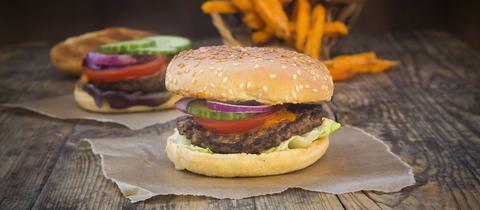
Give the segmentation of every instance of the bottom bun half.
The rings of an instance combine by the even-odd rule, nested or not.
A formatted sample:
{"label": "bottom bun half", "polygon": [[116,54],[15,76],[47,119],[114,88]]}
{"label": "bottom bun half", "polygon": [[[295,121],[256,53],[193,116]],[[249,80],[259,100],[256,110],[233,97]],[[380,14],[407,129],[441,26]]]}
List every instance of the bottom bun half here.
{"label": "bottom bun half", "polygon": [[75,100],[82,108],[92,112],[111,113],[118,113],[135,112],[139,112],[159,110],[173,108],[176,101],[180,99],[181,97],[177,95],[173,95],[169,100],[164,103],[157,106],[146,106],[142,105],[129,107],[130,108],[120,109],[111,108],[108,102],[104,101],[101,107],[97,107],[93,98],[93,97],[83,90],[76,85],[75,84],[74,96]]}
{"label": "bottom bun half", "polygon": [[184,145],[173,142],[173,135],[167,139],[166,153],[168,157],[174,164],[177,170],[186,170],[202,175],[218,177],[246,177],[276,175],[287,173],[305,168],[313,164],[324,155],[329,145],[329,141],[328,137],[316,140],[310,147],[302,149],[293,149],[262,154],[248,154],[244,153],[234,154],[213,154],[194,151],[189,149]]}

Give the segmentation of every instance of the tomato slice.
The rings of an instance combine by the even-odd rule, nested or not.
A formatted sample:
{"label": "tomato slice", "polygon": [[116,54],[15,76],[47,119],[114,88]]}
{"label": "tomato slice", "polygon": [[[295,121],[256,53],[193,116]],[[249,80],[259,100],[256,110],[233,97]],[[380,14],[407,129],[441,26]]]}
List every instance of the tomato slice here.
{"label": "tomato slice", "polygon": [[167,56],[161,56],[151,61],[143,64],[140,64],[127,66],[123,68],[107,70],[96,71],[89,68],[85,68],[85,72],[89,79],[93,81],[100,82],[114,82],[126,80],[134,79],[145,76],[152,75],[160,71],[165,70],[167,61]]}
{"label": "tomato slice", "polygon": [[206,129],[218,133],[228,134],[233,133],[238,133],[262,126],[265,121],[266,120],[276,114],[280,110],[277,110],[272,112],[261,114],[246,119],[240,120],[214,120],[197,117],[193,116],[193,119],[199,124]]}

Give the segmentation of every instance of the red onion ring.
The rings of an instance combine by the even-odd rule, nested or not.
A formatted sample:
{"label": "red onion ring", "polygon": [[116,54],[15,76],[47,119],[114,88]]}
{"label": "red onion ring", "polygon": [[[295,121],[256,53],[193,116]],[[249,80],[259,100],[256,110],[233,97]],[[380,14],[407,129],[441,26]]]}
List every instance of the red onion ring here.
{"label": "red onion ring", "polygon": [[119,66],[121,66],[135,64],[143,62],[148,60],[153,57],[151,56],[134,56],[130,55],[112,54],[104,54],[96,52],[91,51],[86,54],[85,58],[88,63],[92,63],[98,65]]}
{"label": "red onion ring", "polygon": [[195,100],[195,98],[185,97],[183,98],[182,98],[175,103],[175,105],[176,109],[184,113],[189,114],[187,110],[187,107],[190,102],[194,100]]}
{"label": "red onion ring", "polygon": [[208,101],[207,99],[207,104],[208,108],[214,110],[224,112],[238,112],[257,113],[261,113],[268,112],[273,110],[273,106],[271,105],[262,105],[254,106],[240,105],[236,105],[215,101]]}

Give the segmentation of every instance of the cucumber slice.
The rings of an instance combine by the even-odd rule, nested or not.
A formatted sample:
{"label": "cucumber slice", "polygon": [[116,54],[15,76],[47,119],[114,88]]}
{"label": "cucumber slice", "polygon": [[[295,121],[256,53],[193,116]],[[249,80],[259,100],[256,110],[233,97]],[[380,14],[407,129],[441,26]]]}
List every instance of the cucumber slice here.
{"label": "cucumber slice", "polygon": [[154,40],[147,40],[143,39],[141,40],[136,40],[120,42],[110,44],[102,45],[97,48],[97,51],[104,53],[128,53],[133,50],[142,48],[155,47],[156,43]]}
{"label": "cucumber slice", "polygon": [[135,55],[173,55],[177,53],[178,52],[176,48],[171,46],[155,46],[157,47],[152,47],[142,48],[132,49],[128,51],[128,54]]}
{"label": "cucumber slice", "polygon": [[164,35],[162,36],[158,36],[148,37],[144,39],[147,40],[154,40],[156,44],[157,48],[159,46],[171,46],[176,48],[178,52],[192,48],[191,47],[191,41],[188,39],[183,37],[177,36],[172,36]]}
{"label": "cucumber slice", "polygon": [[251,117],[255,115],[257,115],[257,113],[247,113],[227,112],[223,112],[215,111],[208,109],[207,104],[205,100],[195,100],[191,102],[190,102],[187,107],[187,112],[199,117],[216,120],[239,120]]}

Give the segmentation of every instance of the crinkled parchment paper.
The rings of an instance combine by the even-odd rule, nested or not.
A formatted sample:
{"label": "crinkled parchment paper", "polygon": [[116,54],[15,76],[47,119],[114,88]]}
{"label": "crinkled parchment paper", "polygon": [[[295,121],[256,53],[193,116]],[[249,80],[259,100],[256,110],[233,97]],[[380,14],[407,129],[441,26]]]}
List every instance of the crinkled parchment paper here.
{"label": "crinkled parchment paper", "polygon": [[143,129],[144,128],[158,123],[159,124],[172,120],[184,114],[174,109],[148,112],[124,113],[110,113],[104,114],[100,113],[88,112],[77,105],[72,95],[63,95],[65,96],[54,97],[41,100],[7,104],[3,105],[7,107],[15,107],[22,108],[36,112],[49,117],[60,119],[80,119],[93,120],[101,122],[110,122],[123,125],[133,130]]}
{"label": "crinkled parchment paper", "polygon": [[363,190],[373,190],[387,192],[394,192],[415,183],[411,167],[390,151],[387,145],[373,136],[357,128],[347,126],[340,129],[330,137],[331,144],[325,155],[313,165],[300,171],[282,175],[264,177],[244,178],[215,178],[198,175],[185,171],[175,170],[173,165],[168,159],[165,152],[166,138],[172,133],[165,133],[159,136],[151,136],[124,138],[84,139],[79,146],[83,148],[91,148],[93,152],[101,157],[101,165],[105,177],[115,182],[123,194],[133,202],[141,201],[157,195],[173,194],[178,195],[198,195],[219,198],[239,199],[254,196],[279,193],[293,187],[314,191],[338,194]]}

